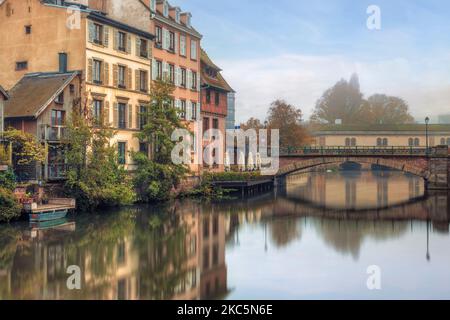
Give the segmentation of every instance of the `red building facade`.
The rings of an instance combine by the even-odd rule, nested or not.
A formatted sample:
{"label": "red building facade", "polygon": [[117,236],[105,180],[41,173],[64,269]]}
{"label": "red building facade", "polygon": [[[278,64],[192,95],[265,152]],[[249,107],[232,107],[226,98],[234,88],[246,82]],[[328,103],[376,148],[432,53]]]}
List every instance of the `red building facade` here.
{"label": "red building facade", "polygon": [[[203,49],[201,51],[201,117],[203,132],[204,133],[211,129],[217,129],[221,131],[223,137],[225,138],[227,112],[228,102],[228,95],[230,92],[234,92],[221,74],[221,69],[216,65],[212,61]],[[223,142],[223,147],[219,155],[214,154],[217,151],[213,151],[212,158],[220,158],[223,160],[212,165],[204,164],[204,169],[215,171],[224,171],[223,161],[225,146],[225,140]],[[211,139],[203,139],[203,149],[211,142]]]}

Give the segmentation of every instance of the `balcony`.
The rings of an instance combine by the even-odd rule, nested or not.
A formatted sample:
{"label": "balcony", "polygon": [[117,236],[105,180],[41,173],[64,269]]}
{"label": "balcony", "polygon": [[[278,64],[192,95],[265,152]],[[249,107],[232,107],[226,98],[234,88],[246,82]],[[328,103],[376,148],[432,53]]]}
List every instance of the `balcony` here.
{"label": "balcony", "polygon": [[41,125],[41,140],[48,141],[60,141],[66,138],[67,128],[64,126],[57,126]]}

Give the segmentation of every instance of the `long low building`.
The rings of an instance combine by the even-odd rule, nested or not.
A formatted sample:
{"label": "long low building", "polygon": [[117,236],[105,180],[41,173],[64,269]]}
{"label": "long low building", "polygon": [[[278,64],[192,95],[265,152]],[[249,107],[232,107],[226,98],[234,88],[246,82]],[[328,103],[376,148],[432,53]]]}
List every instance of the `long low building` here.
{"label": "long low building", "polygon": [[[368,147],[373,146],[388,147],[392,146],[397,147],[409,146],[414,147],[426,147],[427,128],[425,124],[407,124],[403,125],[323,125],[312,128],[312,135],[314,139],[314,144],[318,146],[328,147],[345,146],[350,146],[354,147],[361,146]],[[428,142],[429,146],[446,145],[450,146],[450,125],[442,124],[430,124],[428,127]]]}

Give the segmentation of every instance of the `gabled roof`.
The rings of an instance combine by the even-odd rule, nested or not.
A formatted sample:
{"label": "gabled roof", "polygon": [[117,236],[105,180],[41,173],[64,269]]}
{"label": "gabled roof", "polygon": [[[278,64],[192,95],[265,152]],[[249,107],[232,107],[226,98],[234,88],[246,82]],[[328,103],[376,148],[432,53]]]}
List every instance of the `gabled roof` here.
{"label": "gabled roof", "polygon": [[[235,92],[226,81],[221,74],[221,69],[215,64],[214,64],[205,51],[201,48],[201,61],[202,65],[201,70],[201,74],[202,86],[208,86],[217,88],[229,92]],[[217,72],[217,77],[215,78],[210,76],[205,70],[205,66],[215,69]]]}
{"label": "gabled roof", "polygon": [[34,73],[25,75],[9,92],[10,98],[5,104],[4,113],[5,118],[37,118],[56,98],[80,72],[76,71],[75,72],[61,73]]}
{"label": "gabled roof", "polygon": [[6,90],[1,86],[0,87],[0,93],[4,98],[4,100],[8,100],[9,98],[9,96]]}
{"label": "gabled roof", "polygon": [[[411,124],[378,124],[366,125],[356,124],[352,125],[348,124],[339,125],[333,124],[324,124],[315,126],[313,130],[316,134],[342,133],[343,134],[353,133],[362,134],[369,134],[385,132],[395,132],[399,133],[406,132],[416,132],[425,134],[427,127],[425,124],[420,124],[415,123]],[[428,132],[450,132],[450,124],[428,124]]]}

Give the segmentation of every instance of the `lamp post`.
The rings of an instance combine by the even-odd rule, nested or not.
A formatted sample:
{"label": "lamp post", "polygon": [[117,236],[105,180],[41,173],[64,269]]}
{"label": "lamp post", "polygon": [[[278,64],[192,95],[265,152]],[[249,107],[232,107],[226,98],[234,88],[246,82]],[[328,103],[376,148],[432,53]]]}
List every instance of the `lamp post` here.
{"label": "lamp post", "polygon": [[429,144],[428,133],[428,129],[429,121],[430,121],[429,117],[427,117],[425,118],[426,130],[426,154],[428,157],[429,153]]}

